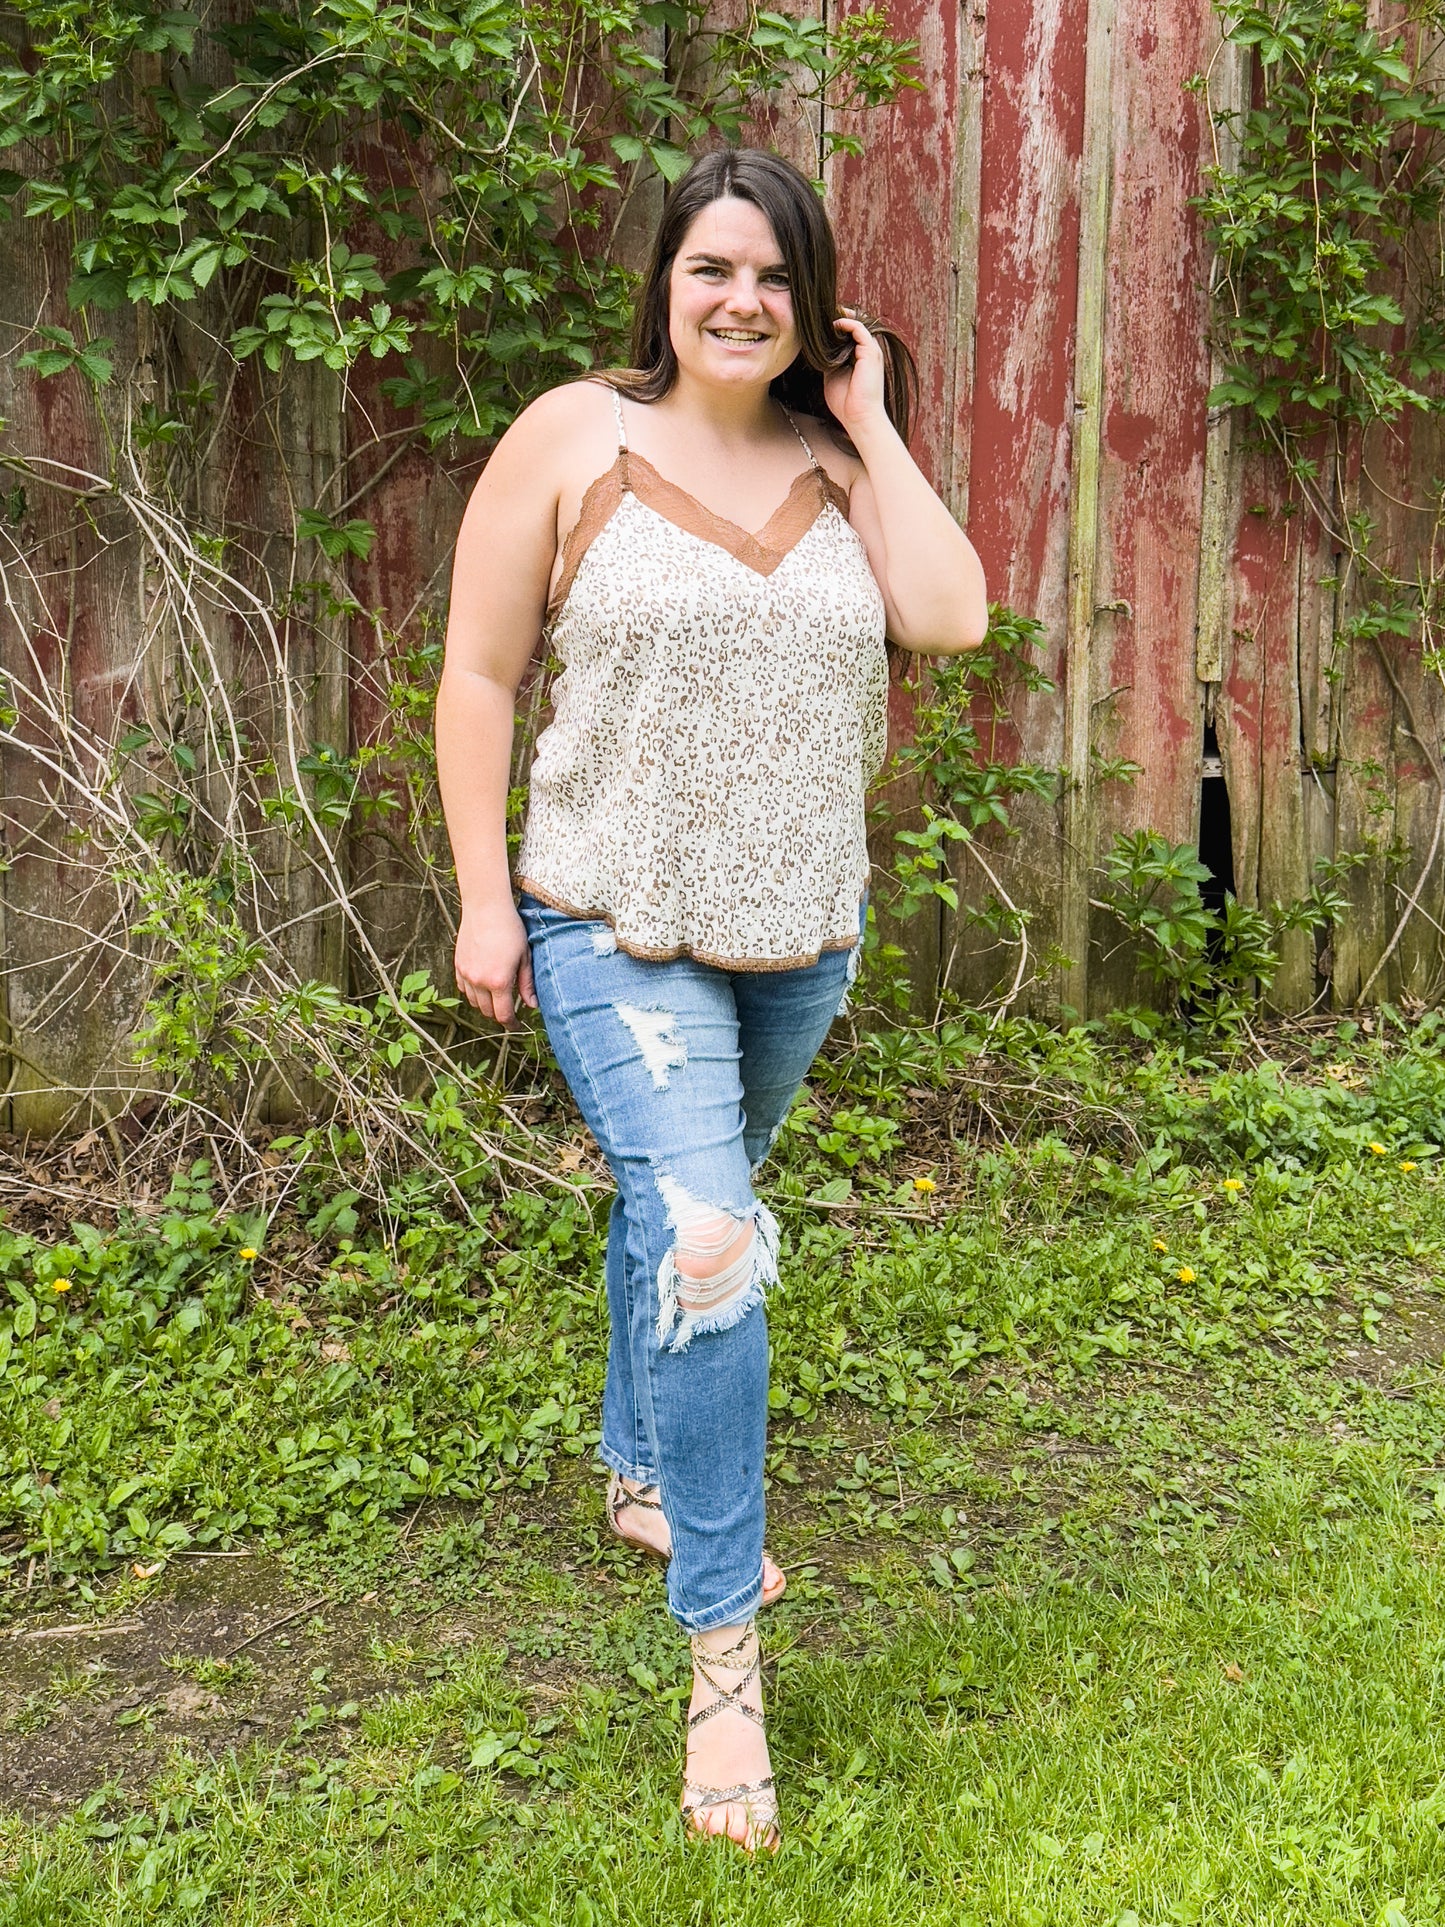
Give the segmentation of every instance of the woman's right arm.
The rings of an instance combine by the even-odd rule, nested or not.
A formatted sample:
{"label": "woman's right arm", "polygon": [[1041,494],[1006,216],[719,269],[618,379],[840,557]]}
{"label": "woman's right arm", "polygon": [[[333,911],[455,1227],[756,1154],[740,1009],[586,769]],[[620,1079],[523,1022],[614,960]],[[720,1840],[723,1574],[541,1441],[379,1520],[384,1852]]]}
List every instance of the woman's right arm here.
{"label": "woman's right arm", "polygon": [[576,407],[571,390],[555,390],[530,406],[501,438],[475,487],[462,521],[455,552],[444,667],[436,701],[435,732],[439,785],[457,872],[462,911],[455,952],[456,982],[470,1004],[506,1026],[513,1021],[518,1000],[535,1008],[536,1000],[525,933],[513,901],[506,843],[506,817],[516,692],[540,635],[556,548],[560,477],[559,448]]}

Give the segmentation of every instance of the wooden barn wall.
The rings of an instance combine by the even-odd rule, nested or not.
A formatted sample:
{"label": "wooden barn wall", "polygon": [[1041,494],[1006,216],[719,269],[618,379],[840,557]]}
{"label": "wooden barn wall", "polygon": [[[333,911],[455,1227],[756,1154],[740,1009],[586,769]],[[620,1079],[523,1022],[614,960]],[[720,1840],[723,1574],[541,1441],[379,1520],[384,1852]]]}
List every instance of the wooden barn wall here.
{"label": "wooden barn wall", "polygon": [[[1191,203],[1222,134],[1185,81],[1209,66],[1217,104],[1245,101],[1253,78],[1202,0],[892,0],[893,29],[918,41],[922,88],[832,131],[858,132],[866,154],[825,159],[826,198],[838,232],[845,299],[901,325],[918,350],[923,392],[914,449],[979,546],[994,599],[1039,620],[1045,690],[1007,689],[976,717],[988,756],[1056,771],[1056,794],[1015,804],[1016,836],[987,835],[955,858],[964,903],[995,897],[1028,913],[1024,946],[944,912],[884,927],[908,949],[919,1009],[931,1009],[941,982],[979,1001],[1017,985],[1021,1008],[1094,1013],[1148,994],[1100,901],[1098,865],[1116,832],[1152,827],[1177,843],[1224,834],[1239,898],[1261,905],[1302,895],[1319,860],[1373,848],[1375,860],[1347,874],[1351,913],[1329,944],[1291,938],[1273,996],[1282,1009],[1445,994],[1445,815],[1440,684],[1423,674],[1418,637],[1339,646],[1355,589],[1331,536],[1227,410],[1209,410],[1208,255]],[[198,506],[204,517],[240,510],[251,529],[284,526],[292,503],[329,496],[377,526],[374,551],[346,571],[356,601],[384,616],[285,630],[281,641],[315,741],[355,746],[384,732],[387,653],[443,619],[450,548],[478,458],[361,452],[386,407],[372,369],[359,370],[346,403],[327,377],[294,382],[285,408],[263,402],[243,375]],[[135,991],[125,969],[66,977],[72,924],[104,934],[114,892],[57,833],[66,801],[30,758],[11,753],[2,764],[9,842],[0,876],[0,1120],[18,1129],[53,1129],[66,1107],[47,1087],[133,1084],[123,1045]],[[60,720],[24,715],[24,730],[98,730],[165,680],[148,642],[157,583],[133,530],[112,508],[36,489],[8,497],[3,667],[47,681]],[[1,232],[9,347],[0,362],[6,446],[104,468],[106,435],[95,401],[76,379],[39,384],[14,365],[36,322],[64,323],[65,267],[35,222],[12,222]],[[1438,428],[1419,418],[1383,432],[1321,486],[1331,515],[1367,509],[1391,564],[1408,574],[1430,532],[1416,509],[1442,468]],[[435,891],[373,838],[352,855],[376,950],[445,972],[450,939]],[[231,669],[247,723],[263,737],[274,715],[274,665],[239,638]],[[811,169],[824,159],[830,127],[815,111],[773,115],[754,132]],[[355,942],[336,920],[297,932],[299,966],[345,980],[357,970]],[[114,318],[122,363],[140,379],[155,348],[144,319]],[[640,195],[627,252],[639,260],[654,196]],[[895,741],[912,726],[909,691],[894,683]],[[1143,766],[1133,784],[1107,772],[1120,758]],[[745,0],[717,0],[718,20],[740,20]],[[817,12],[859,0],[812,0]],[[258,588],[272,563],[254,555]]]}
{"label": "wooden barn wall", "polygon": [[[1445,994],[1445,817],[1440,682],[1424,674],[1418,636],[1337,648],[1336,632],[1352,604],[1337,545],[1271,455],[1251,445],[1229,410],[1209,410],[1208,256],[1192,200],[1212,159],[1231,160],[1230,136],[1184,82],[1209,68],[1215,106],[1240,107],[1253,85],[1247,56],[1221,44],[1213,12],[1167,0],[1061,8],[1045,0],[992,0],[955,9],[915,4],[894,18],[921,41],[930,99],[900,101],[881,147],[833,174],[831,203],[874,306],[917,327],[928,403],[949,426],[944,449],[925,423],[916,452],[967,522],[997,600],[1044,623],[1041,663],[1053,689],[1012,695],[981,717],[987,753],[1057,770],[1057,800],[1020,799],[1014,838],[988,837],[955,865],[964,903],[1002,892],[1028,912],[1028,954],[946,914],[938,938],[941,974],[967,996],[994,998],[1022,976],[1024,1007],[1094,1014],[1151,994],[1100,895],[1098,866],[1116,832],[1152,828],[1178,843],[1212,837],[1230,851],[1227,879],[1242,902],[1265,907],[1304,896],[1320,861],[1372,849],[1374,860],[1344,875],[1352,909],[1331,943],[1288,935],[1270,1001],[1290,1010]],[[1341,482],[1345,514],[1363,508],[1377,520],[1382,558],[1408,576],[1429,538],[1428,519],[1405,503],[1429,501],[1440,466],[1439,430],[1417,418],[1381,432]],[[1399,7],[1376,9],[1382,27],[1414,32]],[[951,335],[952,369],[930,366],[942,331]],[[1108,774],[1118,758],[1143,766],[1133,782]],[[921,958],[934,938],[914,925],[907,941]],[[935,128],[952,117],[955,144],[940,152]]]}

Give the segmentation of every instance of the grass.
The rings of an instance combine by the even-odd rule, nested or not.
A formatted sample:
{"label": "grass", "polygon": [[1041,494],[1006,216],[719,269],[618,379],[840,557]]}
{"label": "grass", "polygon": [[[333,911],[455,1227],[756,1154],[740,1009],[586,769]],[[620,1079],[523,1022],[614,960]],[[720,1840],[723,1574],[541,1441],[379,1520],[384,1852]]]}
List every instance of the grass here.
{"label": "grass", "polygon": [[[1438,1057],[1333,1037],[1288,1070],[1163,1062],[1158,1051],[1032,1063],[1022,1042],[994,1080],[1037,1084],[1017,1110],[1049,1104],[1015,1143],[968,1149],[936,1121],[978,1068],[913,1066],[870,1093],[867,1052],[798,1118],[777,1187],[791,1248],[776,1306],[771,1542],[792,1583],[767,1622],[772,1740],[788,1839],[775,1864],[687,1842],[675,1814],[684,1651],[663,1610],[660,1579],[604,1537],[589,1456],[601,1356],[591,1216],[522,1200],[477,1243],[437,1220],[333,1234],[294,1290],[305,1226],[264,1246],[272,1290],[235,1255],[255,1226],[218,1224],[194,1175],[155,1219],[101,1236],[12,1234],[8,1274],[38,1307],[3,1380],[12,1538],[3,1607],[14,1619],[159,1613],[188,1552],[269,1543],[323,1608],[238,1656],[167,1648],[164,1681],[119,1715],[141,1739],[168,1686],[243,1707],[283,1663],[301,1680],[289,1730],[238,1750],[191,1731],[154,1775],[78,1788],[59,1819],[0,1822],[0,1921],[7,1926],[567,1923],[943,1923],[995,1927],[1422,1927],[1445,1916],[1445,1191],[1430,1155],[1441,1090]],[[88,1678],[56,1654],[53,1677],[15,1702],[12,1735],[87,1716]],[[335,1652],[349,1637],[384,1684],[355,1687]],[[1066,1110],[1103,1120],[1093,1139],[1060,1124]],[[1252,1142],[1269,1102],[1276,1140]]]}

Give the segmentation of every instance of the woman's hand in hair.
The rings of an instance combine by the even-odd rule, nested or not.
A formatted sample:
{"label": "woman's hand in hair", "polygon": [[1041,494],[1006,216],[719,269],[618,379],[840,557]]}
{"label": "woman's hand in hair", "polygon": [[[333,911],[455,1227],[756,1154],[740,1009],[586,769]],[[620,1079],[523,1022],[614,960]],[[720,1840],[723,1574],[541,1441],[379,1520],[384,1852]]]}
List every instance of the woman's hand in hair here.
{"label": "woman's hand in hair", "polygon": [[830,411],[852,440],[855,431],[887,419],[885,404],[885,364],[882,349],[867,327],[850,313],[846,312],[834,322],[835,328],[850,337],[854,350],[852,362],[826,373],[823,382],[825,400]]}

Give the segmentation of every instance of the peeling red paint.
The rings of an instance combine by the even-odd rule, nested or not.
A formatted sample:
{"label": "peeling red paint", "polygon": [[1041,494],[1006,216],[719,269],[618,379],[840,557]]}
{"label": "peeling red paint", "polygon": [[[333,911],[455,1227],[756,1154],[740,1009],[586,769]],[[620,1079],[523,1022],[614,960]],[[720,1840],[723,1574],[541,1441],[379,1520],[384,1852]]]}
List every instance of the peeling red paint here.
{"label": "peeling red paint", "polygon": [[1078,172],[1083,126],[1086,8],[1060,8],[1035,0],[997,0],[988,10],[979,227],[977,356],[972,408],[971,531],[996,598],[1045,620],[1055,672],[1061,659],[1072,394],[1072,345],[1077,294]]}
{"label": "peeling red paint", "polygon": [[1109,408],[1105,419],[1104,438],[1110,455],[1120,462],[1142,462],[1151,458],[1160,447],[1164,425],[1157,412],[1133,412],[1116,403]]}

